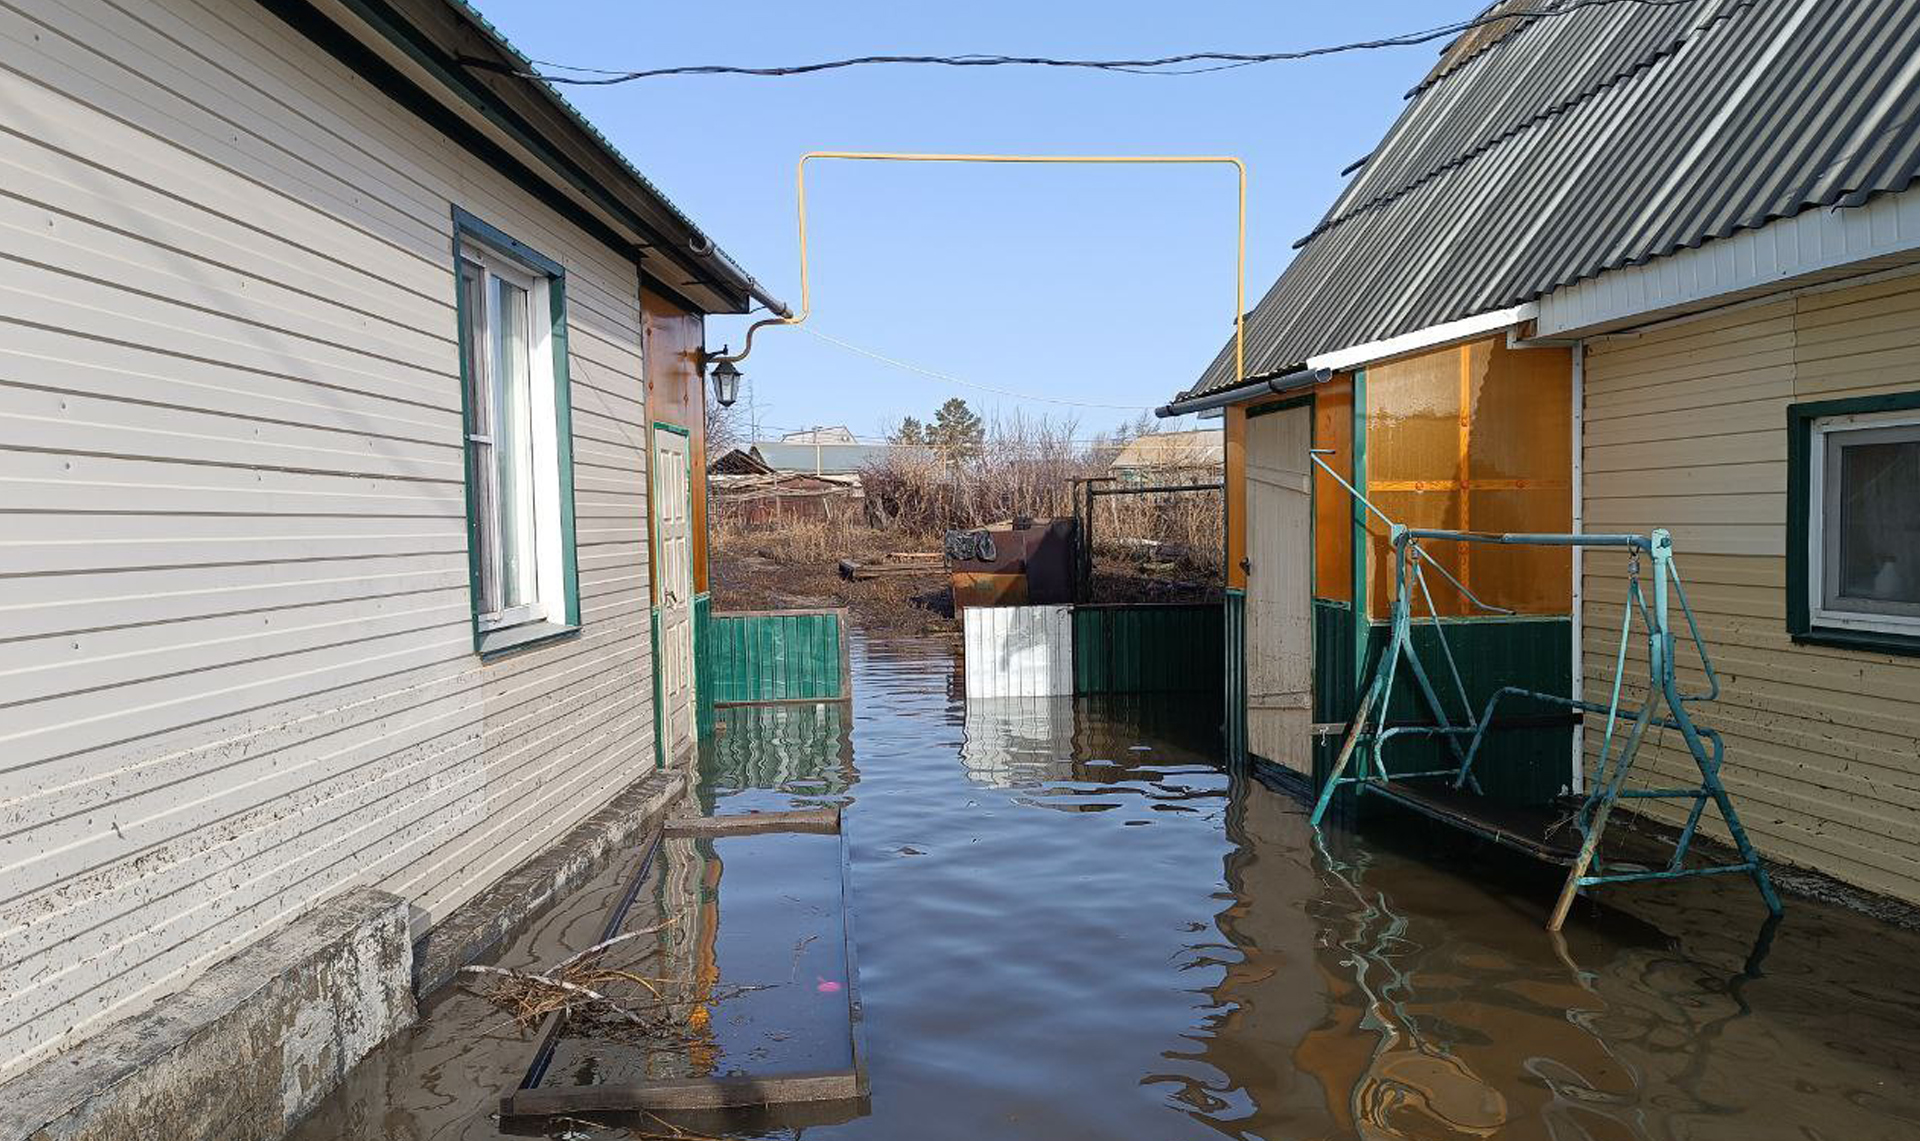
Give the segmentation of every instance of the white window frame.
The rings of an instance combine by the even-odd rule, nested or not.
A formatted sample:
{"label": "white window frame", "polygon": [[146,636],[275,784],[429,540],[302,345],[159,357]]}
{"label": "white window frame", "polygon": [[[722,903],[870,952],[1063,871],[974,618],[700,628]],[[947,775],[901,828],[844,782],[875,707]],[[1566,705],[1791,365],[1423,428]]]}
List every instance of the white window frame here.
{"label": "white window frame", "polygon": [[1812,628],[1920,636],[1920,615],[1872,612],[1855,609],[1833,609],[1827,604],[1826,589],[1829,542],[1828,515],[1829,469],[1843,443],[1835,444],[1833,437],[1864,433],[1896,439],[1920,436],[1920,411],[1901,411],[1840,415],[1815,419],[1810,425],[1808,462],[1807,591],[1809,623]]}
{"label": "white window frame", "polygon": [[[482,304],[491,307],[490,276],[527,291],[527,429],[530,435],[533,524],[529,555],[535,583],[531,602],[485,611],[481,599],[499,596],[501,568],[491,553],[497,549],[501,515],[498,483],[491,497],[483,497],[480,487],[472,489],[478,526],[497,537],[490,545],[483,533],[472,537],[483,545],[476,557],[475,627],[483,639],[481,651],[525,640],[508,632],[534,636],[565,629],[564,539],[560,507],[562,475],[558,443],[559,412],[551,315],[552,285],[550,276],[466,233],[461,241],[458,289],[465,290],[464,272],[469,265],[480,271]],[[475,391],[484,389],[490,406],[494,371],[491,309],[477,318],[468,314],[468,326],[460,331],[464,343],[471,336],[473,361],[485,374],[467,379]],[[472,431],[471,423],[465,439],[470,456],[475,446],[488,448],[488,464],[469,461],[466,477],[471,481],[479,468],[489,479],[495,471],[491,434]],[[473,389],[466,396],[473,403]]]}

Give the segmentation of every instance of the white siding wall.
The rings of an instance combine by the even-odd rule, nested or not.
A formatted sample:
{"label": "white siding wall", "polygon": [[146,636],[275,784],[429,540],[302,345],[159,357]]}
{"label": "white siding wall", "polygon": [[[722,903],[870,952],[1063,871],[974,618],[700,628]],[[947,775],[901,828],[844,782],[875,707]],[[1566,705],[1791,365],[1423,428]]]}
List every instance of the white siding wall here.
{"label": "white siding wall", "polygon": [[[644,439],[635,269],[420,123],[249,0],[0,0],[0,637],[0,1073],[145,1004],[245,942],[349,884],[376,884],[413,900],[423,930],[652,767]],[[583,637],[482,666],[471,646],[450,212],[455,202],[567,266]]]}
{"label": "white siding wall", "polygon": [[[1806,294],[1661,329],[1636,338],[1591,343],[1586,362],[1585,528],[1595,532],[1667,527],[1725,689],[1721,702],[1695,707],[1700,721],[1725,733],[1729,755],[1724,777],[1761,852],[1903,900],[1920,901],[1920,659],[1792,644],[1785,627],[1786,407],[1793,402],[1920,389],[1920,277],[1906,277],[1833,291]],[[1584,661],[1588,699],[1605,700],[1624,597],[1623,558],[1592,551],[1585,557]],[[1641,774],[1689,775],[1692,761],[1669,739]],[[1629,647],[1629,678],[1645,678],[1645,645],[1637,636]],[[1591,725],[1586,735],[1590,764],[1601,736]],[[1691,689],[1703,680],[1694,669],[1682,678]]]}

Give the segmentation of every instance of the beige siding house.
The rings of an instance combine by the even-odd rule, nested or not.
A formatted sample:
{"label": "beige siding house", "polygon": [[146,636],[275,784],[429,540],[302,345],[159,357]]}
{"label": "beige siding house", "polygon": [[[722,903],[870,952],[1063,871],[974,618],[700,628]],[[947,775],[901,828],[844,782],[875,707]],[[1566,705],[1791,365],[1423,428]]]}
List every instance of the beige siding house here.
{"label": "beige siding house", "polygon": [[[1775,858],[1825,871],[1847,882],[1910,901],[1920,900],[1920,657],[1859,646],[1796,644],[1788,622],[1789,407],[1815,401],[1920,394],[1920,275],[1901,272],[1770,295],[1728,310],[1654,324],[1643,331],[1588,342],[1585,373],[1584,518],[1591,530],[1643,530],[1659,524],[1672,530],[1725,689],[1713,716],[1738,762],[1726,772],[1757,845]],[[1588,693],[1599,692],[1623,601],[1619,576],[1594,574],[1584,579]],[[1692,765],[1665,740],[1650,760],[1667,776]],[[1907,484],[1905,549],[1912,552],[1920,524],[1920,501]]]}
{"label": "beige siding house", "polygon": [[[1720,775],[1764,861],[1912,904],[1920,903],[1920,68],[1920,7],[1902,0],[1687,0],[1659,6],[1498,2],[1443,54],[1246,322],[1245,373],[1235,373],[1233,344],[1162,415],[1225,409],[1230,623],[1265,590],[1250,473],[1274,465],[1261,416],[1309,416],[1324,461],[1400,522],[1435,529],[1649,534],[1664,527],[1719,676],[1719,700],[1687,703],[1727,744]],[[1476,701],[1507,684],[1586,700],[1585,722],[1504,746],[1495,798],[1545,808],[1592,788],[1628,587],[1620,551],[1551,549],[1523,567],[1503,549],[1464,544],[1452,568],[1469,588],[1515,613],[1490,618],[1450,591],[1439,601]],[[1246,621],[1241,689],[1228,695],[1228,729],[1246,733],[1255,667],[1286,656],[1285,638],[1312,645],[1314,722],[1345,724],[1385,640],[1391,592],[1386,528],[1329,475],[1315,473],[1313,543],[1312,619],[1270,636]],[[1700,786],[1703,772],[1676,731],[1654,728],[1628,787]],[[1628,640],[1625,697],[1631,709],[1645,692],[1649,656],[1643,631]],[[1707,687],[1678,614],[1680,689]],[[1689,801],[1641,799],[1630,806],[1669,824],[1683,824]],[[1314,777],[1334,759],[1322,741],[1316,767],[1251,752]],[[1396,717],[1426,714],[1417,699],[1399,694]],[[1731,834],[1711,811],[1701,827],[1723,841]]]}
{"label": "beige siding house", "polygon": [[448,1],[23,0],[0,10],[0,459],[0,638],[0,1077],[6,1077],[177,990],[210,965],[352,887],[376,886],[407,901],[415,938],[655,769],[647,402],[642,353],[642,282],[694,313],[740,312],[760,290],[712,245],[545,87],[503,74],[446,68],[455,54],[517,60],[493,32]]}

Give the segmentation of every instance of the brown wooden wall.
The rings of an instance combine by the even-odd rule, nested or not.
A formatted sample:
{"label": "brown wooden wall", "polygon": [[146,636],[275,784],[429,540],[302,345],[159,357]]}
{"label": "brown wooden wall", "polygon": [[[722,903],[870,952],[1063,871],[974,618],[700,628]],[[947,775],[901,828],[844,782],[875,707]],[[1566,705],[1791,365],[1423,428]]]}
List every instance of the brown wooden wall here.
{"label": "brown wooden wall", "polygon": [[[696,593],[708,592],[709,586],[705,428],[704,376],[700,361],[703,340],[703,316],[684,308],[643,286],[641,297],[644,338],[644,362],[649,420],[685,427],[690,433],[693,582]],[[651,540],[652,512],[648,510],[648,527]]]}

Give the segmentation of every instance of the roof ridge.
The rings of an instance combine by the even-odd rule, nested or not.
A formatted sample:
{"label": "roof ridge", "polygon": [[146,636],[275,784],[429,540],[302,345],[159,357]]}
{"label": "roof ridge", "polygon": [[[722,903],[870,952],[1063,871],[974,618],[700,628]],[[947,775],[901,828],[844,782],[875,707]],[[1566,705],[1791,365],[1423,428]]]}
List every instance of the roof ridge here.
{"label": "roof ridge", "polygon": [[[1732,0],[1718,8],[1705,19],[1643,55],[1627,67],[1596,80],[1585,88],[1403,183],[1335,215],[1330,214],[1305,235],[1293,243],[1291,248],[1302,248],[1324,233],[1359,215],[1391,203],[1438,177],[1469,162],[1543,122],[1561,115],[1579,105],[1621,86],[1677,53],[1701,33],[1730,19],[1735,12],[1750,10],[1758,0]],[[1471,58],[1482,58],[1484,51]]]}
{"label": "roof ridge", "polygon": [[[1421,81],[1404,93],[1403,99],[1413,99],[1457,73],[1482,56],[1502,46],[1524,31],[1539,24],[1547,11],[1538,9],[1517,12],[1503,16],[1495,14],[1495,9],[1512,4],[1525,4],[1530,0],[1496,0],[1486,6],[1475,19],[1490,21],[1484,27],[1489,27],[1501,20],[1513,20],[1512,26],[1500,31],[1489,33],[1484,41],[1469,50],[1458,59],[1449,63],[1446,57],[1456,46],[1473,35],[1478,28],[1465,31],[1445,45],[1435,66]],[[1563,0],[1547,0],[1556,7]]]}

